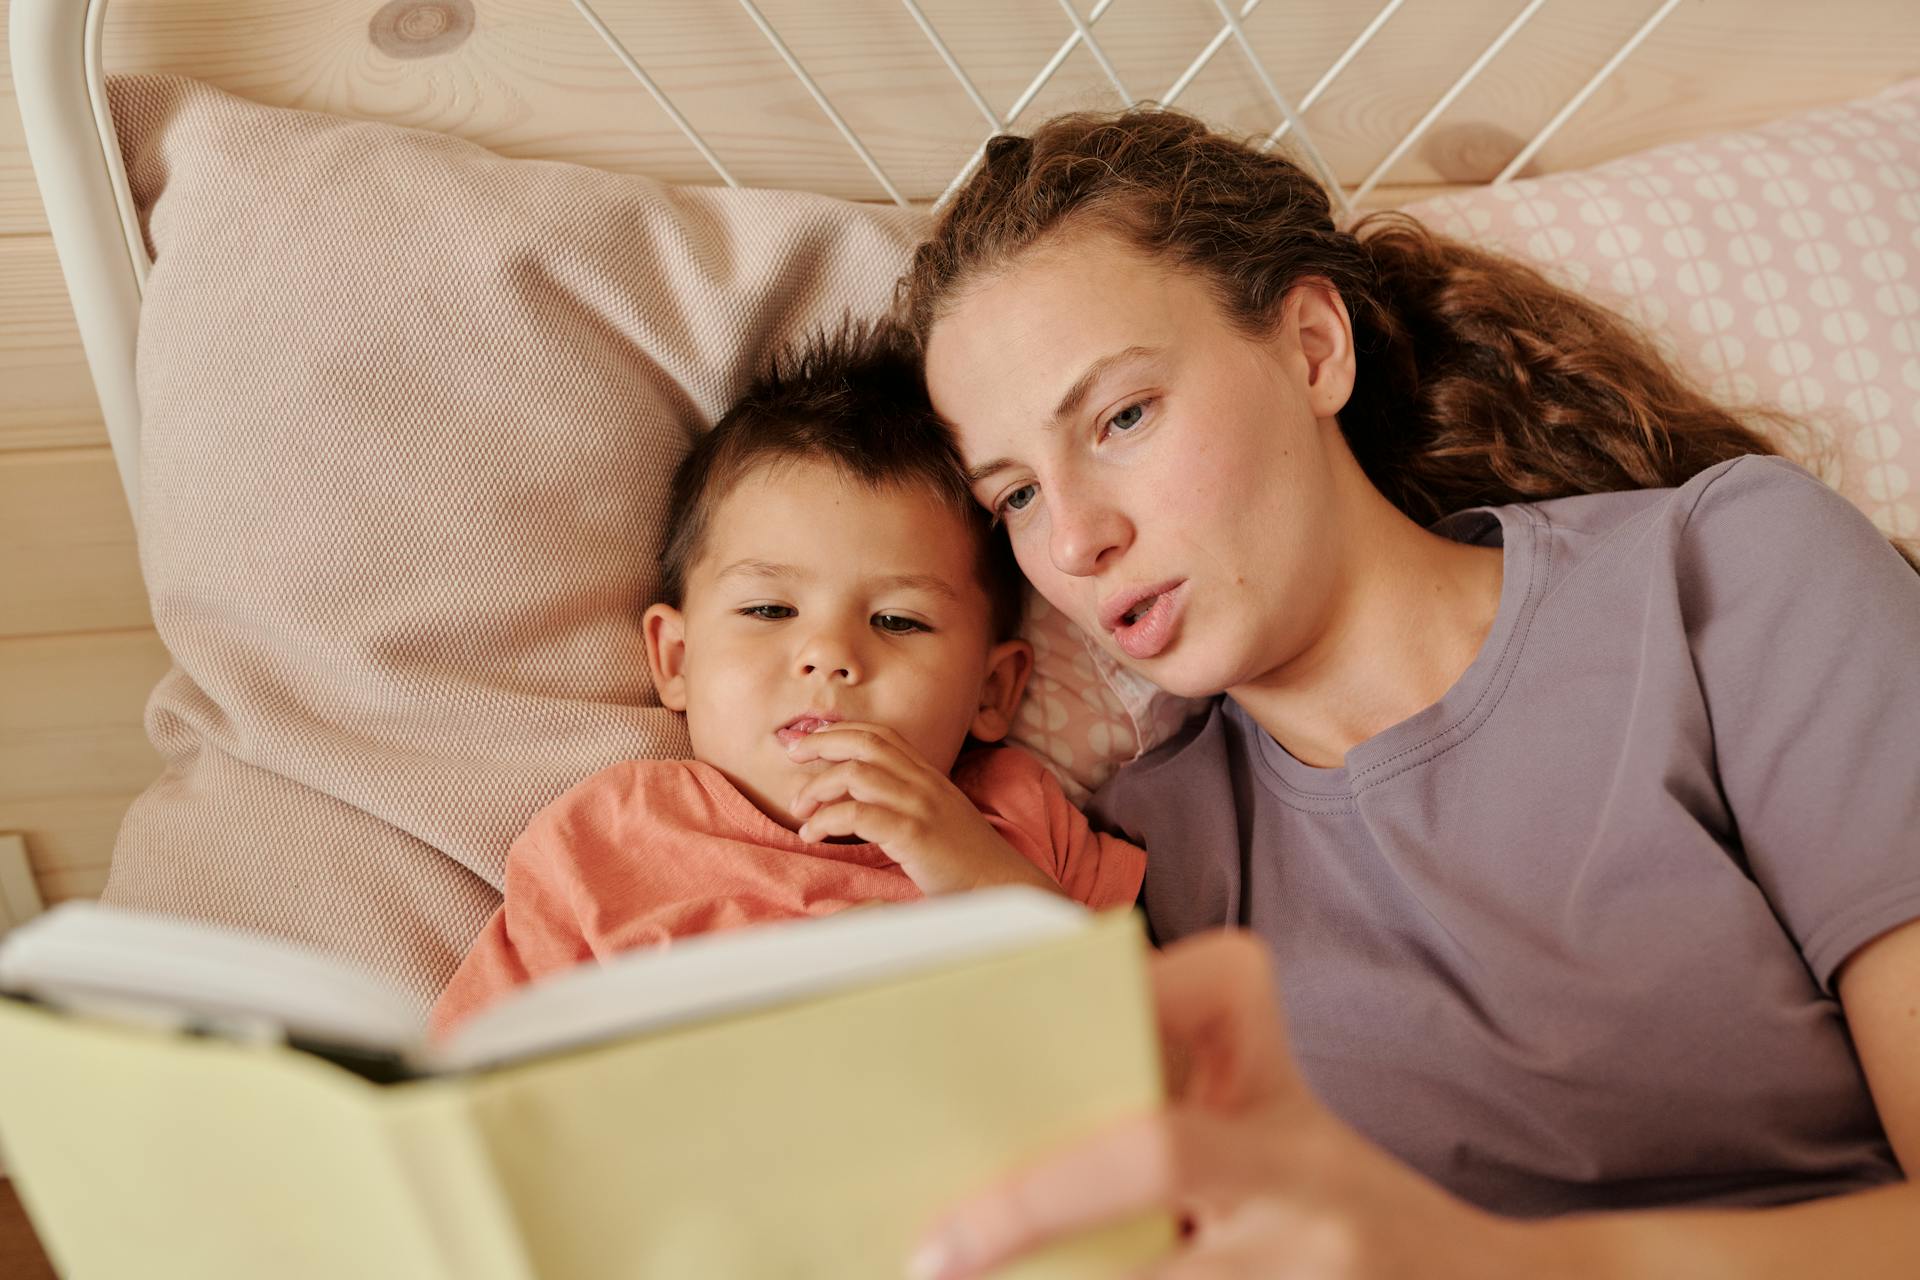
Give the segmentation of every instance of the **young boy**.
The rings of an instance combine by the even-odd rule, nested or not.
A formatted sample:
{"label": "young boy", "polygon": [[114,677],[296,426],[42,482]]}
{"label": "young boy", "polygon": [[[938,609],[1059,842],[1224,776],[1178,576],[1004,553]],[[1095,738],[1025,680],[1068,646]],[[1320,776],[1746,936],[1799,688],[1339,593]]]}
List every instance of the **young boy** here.
{"label": "young boy", "polygon": [[1021,578],[1004,541],[970,497],[950,441],[928,404],[911,347],[892,329],[848,330],[814,345],[790,372],[775,367],[693,448],[676,473],[661,564],[662,600],[643,615],[648,660],[662,704],[685,714],[695,759],[626,761],[585,780],[539,813],[508,854],[504,898],[430,1015],[435,1036],[520,984],[588,960],[711,930],[1005,883],[1040,884],[1098,908],[1133,903],[1145,868],[1141,849],[1093,831],[1042,765],[1019,749],[986,747],[1007,735],[1033,659],[1019,638]]}

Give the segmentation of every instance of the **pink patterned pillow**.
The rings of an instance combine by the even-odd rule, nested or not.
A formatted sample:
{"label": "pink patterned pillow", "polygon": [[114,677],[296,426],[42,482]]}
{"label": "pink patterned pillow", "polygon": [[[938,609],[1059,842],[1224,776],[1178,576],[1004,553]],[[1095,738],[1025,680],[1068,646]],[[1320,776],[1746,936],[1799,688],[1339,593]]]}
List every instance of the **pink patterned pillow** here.
{"label": "pink patterned pillow", "polygon": [[1029,589],[1024,636],[1035,646],[1035,665],[1011,739],[1034,752],[1048,764],[1072,799],[1081,804],[1122,765],[1171,736],[1188,717],[1207,703],[1171,695],[1115,662],[1083,630]]}
{"label": "pink patterned pillow", "polygon": [[1665,353],[1724,404],[1784,410],[1813,429],[1814,439],[1778,442],[1820,471],[1892,537],[1920,535],[1920,503],[1912,474],[1920,465],[1920,80],[1911,80],[1873,97],[1784,119],[1754,129],[1665,146],[1589,169],[1427,200],[1406,208],[1439,232],[1531,260],[1557,279],[1621,310],[1648,331]]}

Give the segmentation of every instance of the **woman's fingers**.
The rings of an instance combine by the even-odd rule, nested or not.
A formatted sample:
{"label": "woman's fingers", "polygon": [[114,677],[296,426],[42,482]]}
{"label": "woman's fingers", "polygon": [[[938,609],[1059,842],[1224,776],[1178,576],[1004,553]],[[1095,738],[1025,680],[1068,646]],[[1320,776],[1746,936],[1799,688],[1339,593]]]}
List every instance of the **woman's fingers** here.
{"label": "woman's fingers", "polygon": [[977,1274],[1054,1239],[1169,1204],[1174,1194],[1173,1141],[1163,1112],[1134,1118],[1011,1176],[956,1206],[927,1234],[909,1269],[915,1280],[952,1280]]}
{"label": "woman's fingers", "polygon": [[1268,950],[1252,933],[1223,928],[1195,935],[1174,943],[1154,957],[1150,970],[1169,1094],[1174,1099],[1212,1110],[1234,1110],[1291,1089],[1298,1077],[1287,1046]]}

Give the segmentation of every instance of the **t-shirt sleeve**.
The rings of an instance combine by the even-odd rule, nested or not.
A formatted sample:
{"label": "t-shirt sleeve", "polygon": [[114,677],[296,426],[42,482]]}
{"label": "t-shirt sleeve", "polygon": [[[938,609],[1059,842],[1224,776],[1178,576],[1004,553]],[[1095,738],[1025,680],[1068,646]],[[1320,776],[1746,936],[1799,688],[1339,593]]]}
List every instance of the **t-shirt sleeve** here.
{"label": "t-shirt sleeve", "polygon": [[429,1014],[429,1037],[437,1042],[459,1024],[513,990],[547,974],[570,968],[593,957],[573,907],[563,848],[554,842],[548,814],[543,812],[513,844],[506,863],[504,899],[468,951]]}
{"label": "t-shirt sleeve", "polygon": [[1677,542],[1676,579],[1693,657],[1709,711],[1720,778],[1750,873],[1794,937],[1816,979],[1830,990],[1837,969],[1859,946],[1920,914],[1920,576],[1855,506],[1800,469],[1779,459],[1751,458],[1734,463],[1704,487]]}
{"label": "t-shirt sleeve", "polygon": [[1016,746],[983,751],[969,761],[957,780],[1004,839],[1057,883],[1067,895],[1096,910],[1135,903],[1145,871],[1146,852],[1118,837],[1095,831],[1046,767]]}

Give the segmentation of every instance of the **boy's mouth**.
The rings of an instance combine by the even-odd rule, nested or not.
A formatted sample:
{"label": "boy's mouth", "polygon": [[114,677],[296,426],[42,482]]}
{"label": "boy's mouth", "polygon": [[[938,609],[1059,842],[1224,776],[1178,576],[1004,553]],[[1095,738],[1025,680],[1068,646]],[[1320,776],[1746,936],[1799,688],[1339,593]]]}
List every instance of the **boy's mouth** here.
{"label": "boy's mouth", "polygon": [[803,738],[820,729],[845,719],[837,713],[825,711],[809,711],[793,718],[776,730],[776,736],[785,746]]}

